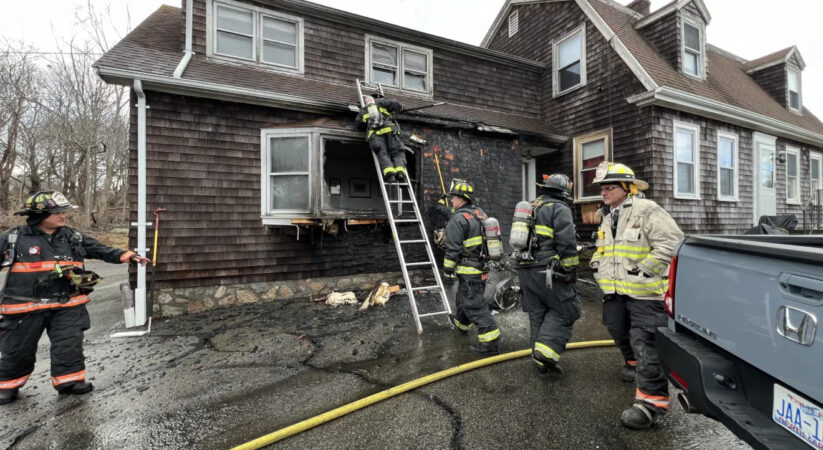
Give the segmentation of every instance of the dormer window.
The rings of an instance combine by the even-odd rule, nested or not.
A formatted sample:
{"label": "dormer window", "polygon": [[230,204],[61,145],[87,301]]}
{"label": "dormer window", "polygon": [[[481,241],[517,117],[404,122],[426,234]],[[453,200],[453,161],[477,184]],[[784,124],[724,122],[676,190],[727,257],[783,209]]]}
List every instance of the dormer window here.
{"label": "dormer window", "polygon": [[800,72],[792,69],[787,69],[787,87],[788,103],[789,109],[799,112],[801,110],[800,77]]}
{"label": "dormer window", "polygon": [[683,22],[683,71],[688,75],[699,78],[704,78],[704,72],[703,31],[701,27],[688,22]]}

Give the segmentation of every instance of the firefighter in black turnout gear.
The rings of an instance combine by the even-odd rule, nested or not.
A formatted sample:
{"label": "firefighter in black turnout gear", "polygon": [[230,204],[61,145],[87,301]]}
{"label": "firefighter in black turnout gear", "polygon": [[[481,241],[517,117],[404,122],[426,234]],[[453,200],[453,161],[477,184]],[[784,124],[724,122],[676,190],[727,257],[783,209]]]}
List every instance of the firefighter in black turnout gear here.
{"label": "firefighter in black turnout gear", "polygon": [[84,269],[84,258],[100,259],[111,263],[134,262],[144,265],[149,261],[132,252],[106,246],[96,240],[66,226],[66,211],[73,207],[60,192],[44,190],[27,198],[25,209],[14,214],[28,216],[26,225],[18,226],[0,234],[0,267],[10,269],[0,294],[0,405],[13,402],[33,371],[38,342],[44,330],[48,333],[51,344],[51,379],[54,387],[60,394],[85,394],[93,389],[92,384],[85,382],[85,370],[83,350],[83,332],[90,327],[89,315],[84,304],[90,300],[88,295],[101,277]]}
{"label": "firefighter in black turnout gear", "polygon": [[402,111],[403,107],[401,103],[394,99],[384,98],[378,94],[374,96],[364,96],[365,105],[361,109],[355,121],[359,129],[368,129],[367,140],[371,149],[377,157],[385,183],[404,182],[407,176],[405,152],[398,136],[400,131],[399,126],[393,115]]}
{"label": "firefighter in black turnout gear", "polygon": [[479,344],[469,347],[471,352],[487,356],[499,354],[500,331],[491,313],[487,302],[484,297],[487,274],[485,268],[483,250],[483,228],[480,220],[486,220],[486,214],[482,209],[472,206],[474,187],[464,180],[455,180],[449,193],[452,206],[455,210],[446,227],[445,232],[444,281],[450,283],[458,279],[459,283],[456,299],[456,311],[451,320],[461,332],[465,333],[476,324]]}
{"label": "firefighter in black turnout gear", "polygon": [[[572,334],[572,327],[581,315],[581,305],[576,287],[578,260],[575,228],[571,210],[567,202],[570,198],[572,184],[567,176],[561,174],[543,175],[543,184],[538,183],[539,195],[531,204],[532,214],[530,237],[530,251],[522,255],[529,255],[519,260],[519,273],[523,295],[523,309],[529,315],[532,356],[541,374],[550,370],[563,374],[558,362]],[[548,287],[547,277],[551,277],[551,288]]]}

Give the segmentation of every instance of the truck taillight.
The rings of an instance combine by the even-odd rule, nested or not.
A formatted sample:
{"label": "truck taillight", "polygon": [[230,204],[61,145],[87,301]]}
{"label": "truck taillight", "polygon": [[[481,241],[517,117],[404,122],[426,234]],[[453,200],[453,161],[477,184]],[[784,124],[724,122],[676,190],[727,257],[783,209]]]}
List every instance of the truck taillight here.
{"label": "truck taillight", "polygon": [[673,256],[669,269],[668,282],[669,282],[667,291],[665,294],[664,299],[665,307],[666,311],[670,317],[674,318],[675,287],[675,280],[677,261],[677,257]]}

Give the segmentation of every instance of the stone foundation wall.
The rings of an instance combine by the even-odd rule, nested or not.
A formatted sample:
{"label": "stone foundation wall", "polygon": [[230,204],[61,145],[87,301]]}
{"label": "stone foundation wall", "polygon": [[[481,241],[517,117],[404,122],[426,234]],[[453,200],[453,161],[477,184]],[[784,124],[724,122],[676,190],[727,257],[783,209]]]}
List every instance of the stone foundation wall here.
{"label": "stone foundation wall", "polygon": [[[246,283],[227,285],[187,288],[167,289],[158,289],[153,311],[154,317],[170,317],[185,314],[199,313],[215,308],[239,304],[250,304],[297,298],[315,298],[324,296],[334,291],[341,292],[363,290],[370,290],[382,282],[405,286],[401,272],[390,272],[388,273],[371,273],[348,276],[269,282]],[[423,281],[421,274],[412,274],[412,283],[419,287]]]}

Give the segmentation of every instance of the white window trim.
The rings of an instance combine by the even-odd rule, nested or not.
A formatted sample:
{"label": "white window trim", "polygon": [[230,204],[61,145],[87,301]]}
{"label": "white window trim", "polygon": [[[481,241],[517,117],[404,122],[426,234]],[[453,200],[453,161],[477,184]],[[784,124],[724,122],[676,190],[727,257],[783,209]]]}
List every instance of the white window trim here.
{"label": "white window trim", "polygon": [[[226,62],[246,64],[253,64],[259,67],[287,74],[305,74],[304,62],[304,22],[303,18],[276,12],[272,10],[230,0],[207,0],[207,57]],[[253,60],[230,55],[218,53],[216,49],[217,39],[216,10],[218,5],[245,12],[251,12],[253,16]],[[262,29],[263,16],[292,22],[296,24],[297,41],[296,58],[296,68],[263,61],[261,48],[263,44]]]}
{"label": "white window trim", "polygon": [[[798,113],[802,111],[803,104],[802,97],[802,84],[801,71],[790,67],[788,67],[786,73],[786,102],[787,108],[791,111]],[[791,92],[789,86],[789,73],[793,73],[797,76],[798,98],[798,108],[792,108],[791,103]]]}
{"label": "white window trim", "polygon": [[809,188],[810,202],[814,204],[817,199],[817,193],[812,190],[812,166],[817,165],[819,170],[818,171],[819,177],[820,187],[823,188],[823,153],[813,152],[809,152],[809,161],[810,165],[809,172]]}
{"label": "white window trim", "polygon": [[[314,191],[313,187],[315,158],[314,141],[314,137],[311,132],[305,130],[289,129],[262,129],[261,134],[261,217],[305,216],[311,213],[314,200]],[[308,175],[308,208],[304,209],[287,210],[283,209],[272,210],[270,207],[270,189],[269,154],[269,142],[272,137],[282,138],[295,137],[300,137],[305,138],[308,142],[308,172],[278,173],[282,175]]]}
{"label": "white window trim", "polygon": [[532,157],[521,160],[522,180],[522,200],[527,201],[533,201],[536,197],[536,159]]}
{"label": "white window trim", "polygon": [[[787,145],[785,149],[786,156],[786,160],[784,174],[784,181],[786,189],[786,203],[790,205],[800,205],[802,202],[801,185],[801,169],[800,152],[799,148]],[[788,159],[790,155],[794,156],[796,162],[795,187],[795,197],[791,197],[788,187],[788,180],[789,176],[788,171]]]}
{"label": "white window trim", "polygon": [[[737,134],[725,132],[718,132],[717,143],[717,191],[718,201],[729,202],[735,202],[739,201],[739,139]],[[720,140],[723,139],[731,140],[733,143],[733,163],[734,177],[733,184],[734,196],[725,196],[721,194],[721,183],[720,150]]]}
{"label": "white window trim", "polygon": [[610,128],[586,134],[587,135],[578,136],[573,139],[573,161],[574,203],[585,203],[602,201],[602,197],[599,195],[583,197],[582,194],[583,187],[580,175],[582,168],[582,150],[583,144],[600,140],[604,140],[604,161],[612,161],[612,134],[613,130]]}
{"label": "white window trim", "polygon": [[508,37],[514,36],[519,30],[519,9],[514,9],[510,14],[508,18]]}
{"label": "white window trim", "polygon": [[[586,58],[587,54],[586,49],[586,29],[585,23],[552,43],[552,53],[553,61],[552,65],[553,87],[553,97],[558,97],[583,87],[587,84],[587,79]],[[559,77],[558,56],[558,47],[578,35],[579,33],[581,37],[581,53],[580,57],[581,71],[581,78],[580,83],[559,92]]]}
{"label": "white window trim", "polygon": [[[371,57],[371,44],[375,42],[386,45],[393,46],[398,48],[398,64],[397,68],[398,74],[398,86],[383,85],[384,90],[401,92],[405,94],[430,97],[433,95],[433,50],[384,38],[371,35],[366,35],[365,40],[365,74],[364,79],[370,83],[374,83],[371,76],[372,72]],[[405,74],[403,50],[409,50],[425,54],[427,58],[427,85],[425,91],[421,91],[402,88]]]}
{"label": "white window trim", "polygon": [[[672,146],[673,168],[673,193],[675,199],[697,200],[701,200],[700,193],[701,179],[700,175],[701,171],[700,152],[701,143],[700,126],[678,121],[673,121]],[[689,193],[678,193],[677,146],[677,130],[680,129],[693,132],[695,136],[694,143],[695,147],[694,151],[695,191],[693,194]]]}
{"label": "white window trim", "polygon": [[[681,54],[681,72],[689,77],[701,80],[705,80],[707,71],[706,54],[705,25],[700,23],[683,18],[681,22],[680,50]],[[698,67],[700,72],[698,75],[688,73],[685,68],[685,56],[687,51],[685,44],[685,34],[686,24],[690,25],[699,30],[700,36],[700,43]]]}

